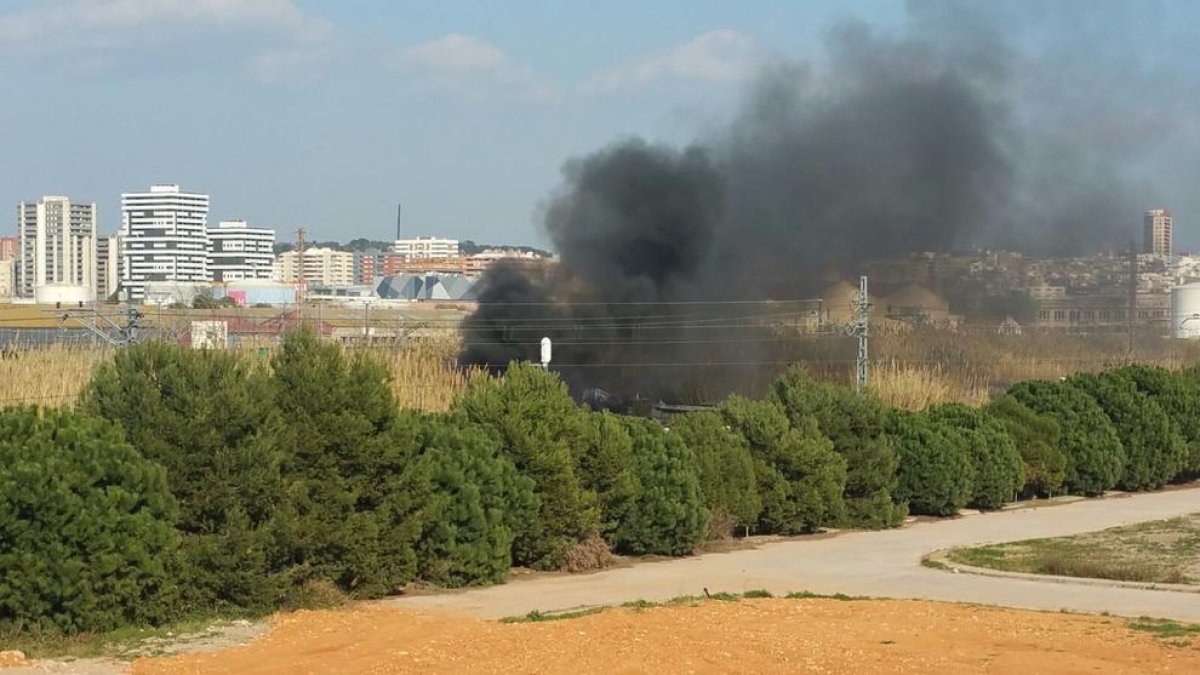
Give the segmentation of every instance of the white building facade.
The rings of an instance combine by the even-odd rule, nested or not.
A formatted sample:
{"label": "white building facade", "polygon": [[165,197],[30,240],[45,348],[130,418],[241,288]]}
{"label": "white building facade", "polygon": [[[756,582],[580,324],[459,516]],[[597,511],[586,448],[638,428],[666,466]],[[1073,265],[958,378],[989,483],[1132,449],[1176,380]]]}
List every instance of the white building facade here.
{"label": "white building facade", "polygon": [[147,284],[169,282],[185,284],[208,282],[207,218],[209,210],[209,195],[185,192],[176,184],[153,185],[147,192],[126,193],[122,195],[122,228],[119,236],[121,281],[134,300],[144,300]]}
{"label": "white building facade", "polygon": [[65,196],[46,196],[37,202],[22,202],[18,207],[18,228],[20,240],[20,252],[16,262],[15,295],[27,298],[36,297],[38,288],[44,286],[75,287],[90,295],[95,295],[96,217],[96,204],[75,203]]}
{"label": "white building facade", "polygon": [[428,236],[414,239],[397,239],[393,247],[393,252],[401,257],[422,259],[435,258],[452,258],[459,257],[460,253],[459,240],[445,239]]}
{"label": "white building facade", "polygon": [[306,286],[349,286],[355,284],[355,273],[354,254],[348,251],[340,251],[329,248],[319,247],[304,250],[302,264],[296,251],[289,251],[281,254],[277,259],[274,278],[282,283],[297,284],[302,280]]}
{"label": "white building facade", "polygon": [[248,280],[271,280],[275,258],[273,249],[276,235],[274,230],[249,227],[244,220],[221,221],[215,228],[208,228],[208,269],[212,282],[222,282]]}

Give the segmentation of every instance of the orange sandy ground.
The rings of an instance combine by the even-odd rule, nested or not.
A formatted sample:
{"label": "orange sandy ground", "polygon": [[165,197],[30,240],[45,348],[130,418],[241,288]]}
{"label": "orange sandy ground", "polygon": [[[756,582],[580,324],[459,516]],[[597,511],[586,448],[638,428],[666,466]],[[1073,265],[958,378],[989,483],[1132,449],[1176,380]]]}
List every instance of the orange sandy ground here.
{"label": "orange sandy ground", "polygon": [[249,646],[213,653],[138,660],[132,669],[135,675],[210,673],[513,673],[560,672],[575,675],[637,673],[748,673],[752,672],[901,673],[1200,673],[1200,639],[1168,641],[1129,629],[1125,619],[1017,611],[915,601],[773,600],[704,603],[642,610],[616,609],[580,618],[540,623],[508,624],[379,606],[359,606],[349,610],[299,612],[276,617],[273,632]]}

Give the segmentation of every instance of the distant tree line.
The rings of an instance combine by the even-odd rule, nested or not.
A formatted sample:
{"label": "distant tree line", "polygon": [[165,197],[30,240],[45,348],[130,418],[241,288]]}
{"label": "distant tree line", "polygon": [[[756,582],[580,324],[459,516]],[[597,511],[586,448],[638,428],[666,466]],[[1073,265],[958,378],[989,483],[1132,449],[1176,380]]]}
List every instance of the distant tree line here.
{"label": "distant tree line", "polygon": [[[341,251],[361,252],[373,250],[384,251],[388,250],[393,246],[394,241],[373,240],[364,238],[357,238],[345,243],[333,240],[323,241],[306,241],[306,248],[328,248]],[[277,241],[274,245],[273,250],[276,255],[295,250],[297,244],[293,241]]]}
{"label": "distant tree line", "polygon": [[749,533],[796,534],[833,526],[872,529],[898,526],[908,514],[951,515],[967,506],[993,510],[1019,497],[1153,489],[1200,474],[1200,374],[1135,366],[1058,381],[1021,383],[983,409],[948,404],[917,413],[892,409],[840,386],[815,381],[799,366],[785,372],[761,401],[732,396],[716,409],[673,418],[669,424],[587,410],[574,402],[556,374],[516,363],[499,379],[474,382],[447,413],[399,410],[382,364],[299,331],[288,335],[268,365],[234,353],[151,343],[126,348],[95,373],[75,410],[11,408],[0,411],[0,630],[76,633],[217,614],[262,612],[306,605],[330,586],[360,599],[396,593],[414,582],[456,587],[503,582],[513,566],[577,570],[603,565],[610,554],[690,555],[707,540]]}
{"label": "distant tree line", "polygon": [[[306,247],[311,248],[322,247],[336,250],[356,252],[375,251],[388,251],[393,245],[395,241],[387,241],[357,238],[345,243],[334,241],[311,241],[306,243]],[[474,255],[490,250],[516,251],[533,254],[544,257],[552,257],[550,252],[536,247],[524,245],[490,244],[480,244],[470,240],[460,240],[459,246],[462,255]],[[274,253],[278,255],[295,249],[295,242],[289,241],[285,242],[281,241],[274,244]]]}
{"label": "distant tree line", "polygon": [[464,255],[475,255],[488,250],[514,251],[524,253],[530,253],[538,256],[547,258],[552,257],[552,252],[532,246],[524,245],[490,244],[478,244],[471,240],[461,240],[459,244],[460,252]]}

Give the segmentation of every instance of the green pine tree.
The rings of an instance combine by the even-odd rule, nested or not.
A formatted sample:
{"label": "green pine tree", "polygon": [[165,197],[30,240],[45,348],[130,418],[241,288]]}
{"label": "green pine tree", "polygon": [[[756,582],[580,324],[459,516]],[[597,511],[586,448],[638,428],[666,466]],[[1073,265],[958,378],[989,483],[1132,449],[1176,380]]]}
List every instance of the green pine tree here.
{"label": "green pine tree", "polygon": [[600,516],[595,494],[585,489],[575,466],[588,446],[588,432],[585,413],[570,397],[564,383],[555,375],[529,364],[513,363],[507,368],[502,381],[487,380],[473,384],[455,404],[455,409],[463,412],[471,422],[483,426],[496,439],[521,474],[532,480],[537,501],[536,516],[519,525],[514,544],[514,563],[543,569],[556,569],[564,563],[568,552],[589,535],[600,530]]}
{"label": "green pine tree", "polygon": [[119,427],[82,413],[21,408],[0,411],[0,544],[0,632],[28,631],[72,634],[109,630],[128,625],[158,624],[178,616],[176,504],[170,493],[164,468],[140,455],[124,438]]}
{"label": "green pine tree", "polygon": [[639,418],[624,418],[632,440],[635,472],[642,488],[635,501],[613,533],[613,544],[618,551],[634,554],[683,555],[693,551],[707,535],[709,513],[703,503],[694,457],[680,439],[655,422]]}

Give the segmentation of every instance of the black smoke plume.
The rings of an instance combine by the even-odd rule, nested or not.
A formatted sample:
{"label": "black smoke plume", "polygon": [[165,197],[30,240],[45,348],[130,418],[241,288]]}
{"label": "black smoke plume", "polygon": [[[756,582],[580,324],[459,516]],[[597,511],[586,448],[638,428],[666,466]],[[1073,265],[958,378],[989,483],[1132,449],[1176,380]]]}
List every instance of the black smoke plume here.
{"label": "black smoke plume", "polygon": [[[820,65],[779,63],[766,67],[734,120],[720,133],[680,149],[630,138],[565,165],[563,184],[547,203],[543,225],[560,258],[558,264],[535,274],[513,266],[494,266],[481,281],[478,310],[464,322],[462,363],[500,367],[515,359],[536,361],[542,335],[556,344],[554,364],[578,396],[595,387],[627,396],[694,399],[759,388],[789,355],[777,336],[812,307],[787,301],[813,297],[832,281],[854,278],[864,263],[922,251],[952,251],[980,245],[998,245],[1034,253],[1066,253],[1126,244],[1145,200],[1114,168],[1122,155],[1072,143],[1029,103],[1011,72],[1020,56],[1002,42],[997,26],[956,4],[914,3],[909,31],[897,37],[882,35],[861,23],[842,23],[830,32],[827,58]],[[777,299],[778,305],[742,304],[741,300]]]}

